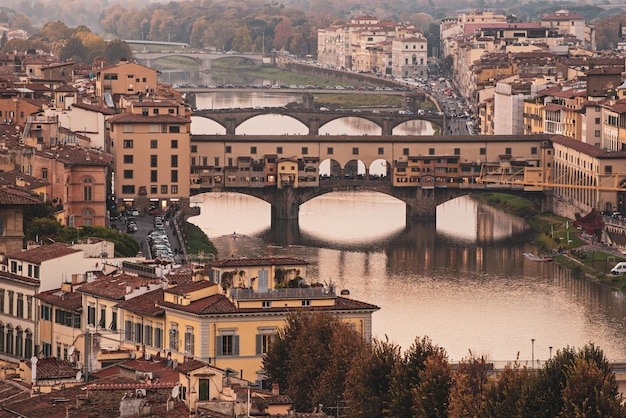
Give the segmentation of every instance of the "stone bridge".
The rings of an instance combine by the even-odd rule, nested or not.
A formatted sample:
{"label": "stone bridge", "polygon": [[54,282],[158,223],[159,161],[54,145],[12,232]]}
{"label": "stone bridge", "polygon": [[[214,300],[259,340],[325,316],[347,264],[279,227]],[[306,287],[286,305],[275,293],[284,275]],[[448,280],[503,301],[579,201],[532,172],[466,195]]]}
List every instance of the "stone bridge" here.
{"label": "stone bridge", "polygon": [[258,198],[271,204],[271,220],[298,220],[300,205],[319,196],[332,192],[345,191],[374,191],[392,196],[404,202],[406,206],[406,219],[428,219],[435,218],[437,206],[461,196],[488,191],[493,192],[505,192],[522,196],[534,202],[540,208],[545,204],[545,197],[543,192],[525,192],[508,187],[495,187],[474,183],[465,185],[461,188],[401,188],[392,186],[391,180],[321,180],[318,187],[284,188],[263,188],[231,187],[220,189],[218,191],[240,193]]}
{"label": "stone bridge", "polygon": [[274,114],[288,116],[299,121],[309,129],[309,135],[318,135],[321,127],[334,120],[350,117],[357,117],[371,121],[381,128],[381,135],[392,135],[393,129],[406,122],[414,120],[424,120],[432,123],[439,127],[441,132],[445,132],[445,116],[441,114],[413,114],[386,113],[371,111],[345,112],[341,111],[299,110],[276,108],[268,109],[251,109],[199,110],[193,111],[192,116],[207,118],[223,126],[226,130],[226,135],[235,135],[236,128],[244,122],[256,116]]}
{"label": "stone bridge", "polygon": [[237,53],[233,54],[223,53],[201,53],[182,50],[178,52],[156,52],[134,53],[134,59],[139,63],[148,67],[153,67],[156,61],[162,58],[173,56],[178,57],[187,57],[197,62],[199,67],[199,71],[206,71],[211,69],[211,66],[214,61],[225,58],[240,58],[251,62],[258,66],[263,63],[263,54],[249,54]]}

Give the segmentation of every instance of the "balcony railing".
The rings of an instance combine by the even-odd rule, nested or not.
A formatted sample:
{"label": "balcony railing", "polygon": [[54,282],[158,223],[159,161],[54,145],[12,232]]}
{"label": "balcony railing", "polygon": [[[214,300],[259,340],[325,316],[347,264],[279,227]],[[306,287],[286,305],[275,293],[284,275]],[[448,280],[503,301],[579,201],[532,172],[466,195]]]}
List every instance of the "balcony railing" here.
{"label": "balcony railing", "polygon": [[335,293],[331,292],[324,288],[318,287],[313,288],[296,288],[274,289],[270,289],[266,292],[259,292],[252,289],[231,289],[230,294],[232,298],[241,300],[248,299],[304,299],[325,298],[334,297]]}

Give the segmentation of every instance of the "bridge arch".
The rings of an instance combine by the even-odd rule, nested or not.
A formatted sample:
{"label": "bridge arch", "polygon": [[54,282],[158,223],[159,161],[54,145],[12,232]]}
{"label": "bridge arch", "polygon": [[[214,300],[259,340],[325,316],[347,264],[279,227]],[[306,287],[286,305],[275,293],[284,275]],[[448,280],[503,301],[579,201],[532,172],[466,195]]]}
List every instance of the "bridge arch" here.
{"label": "bridge arch", "polygon": [[344,123],[348,123],[352,126],[353,125],[355,130],[364,135],[382,135],[382,127],[378,122],[371,119],[372,118],[358,116],[351,114],[345,114],[319,125],[319,135],[347,135],[352,133],[344,132]]}
{"label": "bridge arch", "polygon": [[425,120],[410,120],[399,124],[395,126],[392,130],[392,135],[415,135],[414,132],[421,132],[417,135],[435,135],[435,129],[432,122]]}
{"label": "bridge arch", "polygon": [[[276,135],[304,135],[308,134],[308,128],[304,122],[290,115],[276,114],[256,114],[242,120],[236,128],[236,135],[247,134]],[[264,118],[267,123],[262,123]],[[259,127],[260,123],[264,126]]]}

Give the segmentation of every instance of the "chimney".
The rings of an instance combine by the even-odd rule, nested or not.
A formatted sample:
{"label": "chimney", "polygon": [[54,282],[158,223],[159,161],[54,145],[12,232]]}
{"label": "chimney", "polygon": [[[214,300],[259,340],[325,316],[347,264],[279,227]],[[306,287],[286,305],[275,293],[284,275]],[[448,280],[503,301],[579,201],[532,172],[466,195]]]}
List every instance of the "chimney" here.
{"label": "chimney", "polygon": [[272,394],[275,395],[280,395],[279,383],[273,383],[272,386]]}

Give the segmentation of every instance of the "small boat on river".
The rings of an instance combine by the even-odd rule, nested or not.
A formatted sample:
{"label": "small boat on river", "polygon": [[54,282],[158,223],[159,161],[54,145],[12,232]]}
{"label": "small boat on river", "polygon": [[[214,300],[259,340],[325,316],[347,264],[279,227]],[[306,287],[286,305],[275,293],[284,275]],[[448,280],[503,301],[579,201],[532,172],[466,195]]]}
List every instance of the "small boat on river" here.
{"label": "small boat on river", "polygon": [[555,260],[551,257],[547,256],[539,256],[535,255],[532,253],[523,253],[524,256],[530,260],[536,262],[546,262],[553,261]]}

